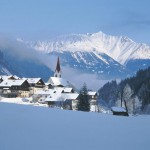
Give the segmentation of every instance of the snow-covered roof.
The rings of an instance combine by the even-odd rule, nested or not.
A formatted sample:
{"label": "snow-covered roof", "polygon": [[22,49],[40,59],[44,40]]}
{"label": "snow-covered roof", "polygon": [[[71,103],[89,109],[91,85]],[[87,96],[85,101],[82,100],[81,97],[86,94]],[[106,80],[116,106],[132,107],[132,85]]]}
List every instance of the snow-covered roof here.
{"label": "snow-covered roof", "polygon": [[1,87],[6,87],[17,86],[21,86],[26,80],[25,79],[13,80],[5,79],[7,80],[5,80],[1,83],[0,84]]}
{"label": "snow-covered roof", "polygon": [[55,86],[61,86],[59,85],[64,86],[68,86],[69,85],[68,81],[64,80],[66,79],[55,77],[50,77],[49,81],[48,82]]}
{"label": "snow-covered roof", "polygon": [[122,107],[111,107],[111,110],[114,112],[126,112],[126,109]]}
{"label": "snow-covered roof", "polygon": [[50,83],[45,83],[46,86],[50,85]]}
{"label": "snow-covered roof", "polygon": [[64,100],[68,100],[66,99],[70,100],[74,100],[78,98],[79,94],[77,93],[62,93],[62,96]]}
{"label": "snow-covered roof", "polygon": [[14,76],[12,75],[1,75],[0,78],[2,78],[4,80],[12,78],[12,77],[16,79],[19,79],[19,77],[15,75]]}
{"label": "snow-covered roof", "polygon": [[40,82],[38,81],[42,79],[40,78],[28,78],[26,79],[29,83],[30,84],[36,84],[38,82]]}
{"label": "snow-covered roof", "polygon": [[44,100],[47,101],[62,101],[61,94],[63,90],[63,88],[59,87],[61,88],[50,89],[50,95]]}
{"label": "snow-covered roof", "polygon": [[70,93],[71,92],[73,88],[67,87],[66,86],[63,90],[63,92],[68,93]]}
{"label": "snow-covered roof", "polygon": [[7,76],[8,75],[1,75],[0,77],[4,80],[9,79],[7,78],[13,77],[11,75]]}
{"label": "snow-covered roof", "polygon": [[49,94],[51,94],[44,100],[47,101],[64,101],[68,99],[72,99],[70,100],[75,99],[77,98],[79,94],[77,93],[63,93],[61,92],[65,89],[64,88],[58,87],[59,88],[50,89],[49,92],[50,90]]}
{"label": "snow-covered roof", "polygon": [[21,78],[15,75],[12,76],[16,79],[20,79]]}
{"label": "snow-covered roof", "polygon": [[96,95],[96,92],[92,91],[88,91],[88,95],[93,96],[91,95]]}

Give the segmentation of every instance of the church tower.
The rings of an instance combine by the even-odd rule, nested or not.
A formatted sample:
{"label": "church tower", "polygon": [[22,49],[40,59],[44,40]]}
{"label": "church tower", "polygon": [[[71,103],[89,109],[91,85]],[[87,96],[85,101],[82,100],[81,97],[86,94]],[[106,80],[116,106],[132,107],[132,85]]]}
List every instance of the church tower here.
{"label": "church tower", "polygon": [[62,78],[61,77],[61,71],[59,58],[58,56],[56,68],[55,70],[54,77]]}

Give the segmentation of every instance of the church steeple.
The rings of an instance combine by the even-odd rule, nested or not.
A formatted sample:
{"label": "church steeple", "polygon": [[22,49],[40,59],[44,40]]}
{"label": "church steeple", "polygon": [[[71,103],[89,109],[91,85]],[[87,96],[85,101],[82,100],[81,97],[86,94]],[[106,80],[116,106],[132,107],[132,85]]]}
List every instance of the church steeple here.
{"label": "church steeple", "polygon": [[61,71],[59,58],[58,56],[56,68],[55,70],[54,77],[62,78],[61,77]]}

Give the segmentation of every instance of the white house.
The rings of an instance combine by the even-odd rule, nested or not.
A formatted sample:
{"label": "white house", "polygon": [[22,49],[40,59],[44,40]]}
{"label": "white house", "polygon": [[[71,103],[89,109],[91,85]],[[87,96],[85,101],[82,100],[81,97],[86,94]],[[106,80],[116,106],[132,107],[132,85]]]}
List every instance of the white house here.
{"label": "white house", "polygon": [[30,86],[28,82],[26,81],[28,80],[22,79],[15,80],[11,79],[12,80],[8,79],[6,79],[0,83],[1,95],[5,97],[29,97],[29,90]]}
{"label": "white house", "polygon": [[44,88],[45,86],[45,85],[44,81],[40,78],[24,78],[22,79],[26,79],[30,85],[30,95],[32,95],[38,91]]}
{"label": "white house", "polygon": [[75,92],[73,94],[72,89],[69,93],[68,90],[66,93],[64,92],[65,88],[61,87],[57,87],[53,89],[51,89],[51,92],[49,96],[48,95],[46,99],[45,100],[45,102],[50,106],[54,106],[65,107],[66,109],[66,104],[68,108],[69,106],[71,110],[72,108],[72,103],[73,103],[72,101],[76,100],[78,98],[79,94]]}

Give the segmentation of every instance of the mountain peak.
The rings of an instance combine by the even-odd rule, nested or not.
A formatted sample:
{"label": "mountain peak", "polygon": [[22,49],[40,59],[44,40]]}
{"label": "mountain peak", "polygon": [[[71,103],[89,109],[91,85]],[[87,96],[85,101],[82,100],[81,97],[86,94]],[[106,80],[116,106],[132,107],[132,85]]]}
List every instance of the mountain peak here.
{"label": "mountain peak", "polygon": [[46,41],[28,42],[28,43],[31,47],[39,51],[50,52],[54,51],[58,51],[65,52],[63,51],[73,52],[77,51],[88,52],[92,52],[94,49],[94,52],[100,53],[104,53],[111,57],[115,60],[123,65],[127,63],[127,61],[131,60],[132,59],[150,59],[150,55],[148,54],[150,50],[150,47],[145,44],[137,43],[132,40],[126,36],[116,36],[108,35],[104,33],[100,31],[96,33],[78,34],[73,34],[60,36],[50,41]]}

